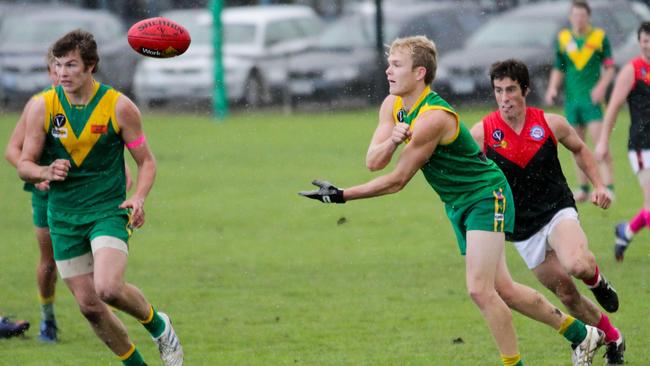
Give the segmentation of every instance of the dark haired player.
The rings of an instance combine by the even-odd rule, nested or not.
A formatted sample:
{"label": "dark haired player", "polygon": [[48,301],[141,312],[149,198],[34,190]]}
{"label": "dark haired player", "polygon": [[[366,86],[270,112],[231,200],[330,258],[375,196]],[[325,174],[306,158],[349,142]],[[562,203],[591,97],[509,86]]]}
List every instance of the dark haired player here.
{"label": "dark haired player", "polygon": [[561,169],[557,148],[558,142],[571,151],[579,167],[583,169],[593,184],[592,202],[602,208],[607,208],[611,201],[608,190],[602,183],[594,157],[564,117],[526,106],[526,97],[530,89],[528,69],[521,61],[511,59],[491,65],[490,75],[498,110],[486,116],[470,130],[474,138],[488,157],[496,163],[504,173],[512,189],[515,207],[515,227],[513,233],[506,233],[507,240],[513,241],[522,258],[541,283],[556,294],[573,316],[604,331],[607,344],[606,365],[622,364],[625,344],[622,336],[595,304],[578,292],[572,277],[580,279],[591,289],[599,303],[608,311],[615,312],[619,307],[617,294],[600,272],[593,254],[588,248],[587,238],[580,225],[574,199]]}

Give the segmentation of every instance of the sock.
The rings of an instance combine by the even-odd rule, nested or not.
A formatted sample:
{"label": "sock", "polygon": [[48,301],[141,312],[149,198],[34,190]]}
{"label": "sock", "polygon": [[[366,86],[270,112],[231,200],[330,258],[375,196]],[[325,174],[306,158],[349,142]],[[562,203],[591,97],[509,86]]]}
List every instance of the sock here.
{"label": "sock", "polygon": [[573,344],[579,344],[585,339],[587,334],[587,330],[584,323],[579,320],[567,315],[567,317],[563,323],[558,330],[558,333],[562,334],[563,336]]}
{"label": "sock", "polygon": [[501,355],[501,358],[504,366],[523,366],[523,361],[522,363],[520,355],[518,352],[516,355],[510,356]]}
{"label": "sock", "polygon": [[650,222],[650,211],[644,209],[644,214],[645,222],[646,226],[650,226],[648,225]]}
{"label": "sock", "polygon": [[601,318],[596,327],[601,330],[605,333],[605,339],[607,343],[615,341],[620,337],[619,331],[612,325],[608,317],[603,313],[601,313]]}
{"label": "sock", "polygon": [[608,184],[607,187],[611,192],[614,192],[614,184]]}
{"label": "sock", "polygon": [[580,186],[580,190],[581,190],[586,193],[589,193],[590,189],[590,188],[589,184],[581,184]]}
{"label": "sock", "polygon": [[148,331],[153,338],[157,338],[164,332],[166,324],[164,320],[152,306],[150,308],[150,313],[147,319],[139,321]]}
{"label": "sock", "polygon": [[129,351],[123,355],[119,356],[120,359],[125,366],[142,366],[146,365],[142,356],[136,348],[134,344],[131,344],[131,347]]}
{"label": "sock", "polygon": [[54,322],[55,320],[54,309],[54,295],[51,296],[47,298],[44,298],[40,296],[39,297],[41,305],[41,319],[44,321]]}
{"label": "sock", "polygon": [[[626,236],[628,240],[630,239],[633,234],[635,234],[643,228],[646,224],[646,211],[645,209],[641,209],[637,215],[630,221],[628,225],[626,225]],[[632,235],[628,235],[628,227],[630,231],[631,230]]]}
{"label": "sock", "polygon": [[592,278],[588,279],[583,279],[583,281],[588,287],[592,288],[596,286],[599,283],[600,279],[600,275],[598,266],[596,266],[595,270],[595,274]]}

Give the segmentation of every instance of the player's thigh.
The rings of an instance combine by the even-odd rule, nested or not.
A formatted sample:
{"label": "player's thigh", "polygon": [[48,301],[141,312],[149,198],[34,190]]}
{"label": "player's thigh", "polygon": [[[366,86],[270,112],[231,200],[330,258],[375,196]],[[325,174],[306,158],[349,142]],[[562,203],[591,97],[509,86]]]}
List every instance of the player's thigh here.
{"label": "player's thigh", "polygon": [[559,219],[550,232],[548,238],[549,245],[553,250],[559,261],[565,269],[572,267],[576,261],[588,261],[592,255],[589,251],[587,242],[587,238],[578,220],[570,217],[565,217]]}
{"label": "player's thigh", "polygon": [[128,224],[128,215],[114,215],[97,220],[90,231],[89,235],[94,261],[95,280],[103,284],[110,283],[121,283],[126,266],[128,255],[128,242],[130,231],[127,226]]}

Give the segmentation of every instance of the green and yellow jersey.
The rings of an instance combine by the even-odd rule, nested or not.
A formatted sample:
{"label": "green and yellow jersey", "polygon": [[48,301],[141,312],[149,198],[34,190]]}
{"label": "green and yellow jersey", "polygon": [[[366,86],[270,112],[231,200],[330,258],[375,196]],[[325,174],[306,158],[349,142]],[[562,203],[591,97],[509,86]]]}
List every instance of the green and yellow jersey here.
{"label": "green and yellow jersey", "polygon": [[582,36],[577,35],[569,29],[562,29],[558,34],[555,44],[556,53],[554,67],[566,74],[565,85],[566,100],[580,100],[591,101],[590,92],[599,80],[601,73],[601,67],[613,65],[611,46],[605,31],[600,28],[590,28],[588,32]]}
{"label": "green and yellow jersey", "polygon": [[393,107],[393,117],[395,124],[402,122],[409,124],[412,131],[417,118],[420,114],[430,110],[443,110],[453,115],[457,123],[457,130],[455,136],[448,141],[443,141],[438,145],[429,160],[420,168],[428,183],[446,204],[453,206],[461,206],[479,199],[493,196],[493,192],[499,188],[507,185],[506,178],[494,162],[486,158],[474,140],[469,131],[459,119],[458,115],[452,107],[436,93],[427,86],[409,112],[405,111],[402,97],[397,97]]}
{"label": "green and yellow jersey", "polygon": [[51,161],[58,159],[67,159],[72,164],[67,177],[64,181],[50,183],[49,200],[49,212],[88,214],[93,217],[126,211],[117,207],[125,198],[125,170],[123,152],[124,145],[115,114],[116,105],[120,93],[106,85],[95,82],[94,94],[87,105],[76,105],[70,104],[62,87],[58,86],[44,93],[45,108],[44,129],[47,134],[44,151],[46,157]]}

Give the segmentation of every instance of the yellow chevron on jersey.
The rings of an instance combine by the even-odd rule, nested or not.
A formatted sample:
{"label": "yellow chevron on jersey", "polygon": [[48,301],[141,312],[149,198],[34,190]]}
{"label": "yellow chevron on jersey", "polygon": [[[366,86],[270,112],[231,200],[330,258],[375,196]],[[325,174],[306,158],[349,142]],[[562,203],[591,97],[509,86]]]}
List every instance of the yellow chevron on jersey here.
{"label": "yellow chevron on jersey", "polygon": [[[65,95],[66,100],[61,100],[59,95],[55,89],[47,91],[43,94],[46,109],[44,125],[45,132],[48,133],[52,124],[52,135],[60,141],[77,167],[81,166],[99,138],[108,130],[108,125],[111,124],[116,134],[120,132],[115,113],[115,106],[120,95],[116,90],[109,88],[100,96],[96,95],[102,84],[95,82],[93,94],[86,106],[70,105]],[[68,111],[82,110],[92,104],[94,107],[85,121],[82,130],[77,135],[72,127],[72,122],[62,126],[58,126],[59,121],[71,121],[71,117],[64,106],[69,106]]]}
{"label": "yellow chevron on jersey", "polygon": [[558,35],[558,39],[560,50],[565,51],[569,58],[574,64],[577,70],[581,70],[584,68],[596,51],[599,51],[603,49],[603,43],[605,36],[605,31],[600,28],[594,28],[589,33],[582,47],[579,47],[574,38],[572,32],[568,29],[563,29]]}

